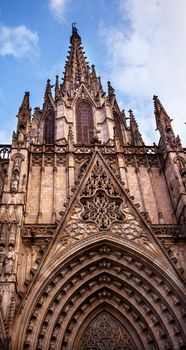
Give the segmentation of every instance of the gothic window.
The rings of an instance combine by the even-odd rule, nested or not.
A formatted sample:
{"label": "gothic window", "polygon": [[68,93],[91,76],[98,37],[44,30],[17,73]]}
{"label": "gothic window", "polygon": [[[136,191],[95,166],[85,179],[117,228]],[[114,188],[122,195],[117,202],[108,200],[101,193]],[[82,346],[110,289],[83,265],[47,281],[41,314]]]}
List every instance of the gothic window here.
{"label": "gothic window", "polygon": [[121,121],[119,116],[116,112],[114,115],[115,127],[115,131],[117,135],[119,138],[120,143],[123,144],[124,144],[123,138],[121,125]]}
{"label": "gothic window", "polygon": [[77,143],[86,144],[92,143],[91,142],[92,134],[94,125],[93,120],[92,106],[88,103],[83,101],[83,102],[78,103],[76,107],[76,127]]}
{"label": "gothic window", "polygon": [[54,142],[54,138],[55,122],[55,114],[53,110],[49,111],[45,118],[44,123],[44,142],[47,144],[53,144]]}
{"label": "gothic window", "polygon": [[91,322],[85,331],[81,339],[80,343],[79,350],[132,350],[136,349],[133,343],[129,334],[120,322],[108,313],[106,312],[102,312]]}

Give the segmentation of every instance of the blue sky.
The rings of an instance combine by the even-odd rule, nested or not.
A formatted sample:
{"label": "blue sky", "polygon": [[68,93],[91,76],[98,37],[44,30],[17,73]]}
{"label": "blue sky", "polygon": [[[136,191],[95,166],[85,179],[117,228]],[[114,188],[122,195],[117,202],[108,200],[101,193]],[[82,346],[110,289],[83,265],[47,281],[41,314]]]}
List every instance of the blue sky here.
{"label": "blue sky", "polygon": [[42,106],[46,80],[50,78],[52,84],[55,80],[56,73],[62,78],[68,48],[72,22],[76,22],[88,60],[91,64],[95,64],[97,72],[101,77],[104,88],[106,90],[106,83],[109,79],[116,91],[117,98],[120,105],[127,112],[129,108],[133,109],[139,124],[141,132],[147,144],[158,142],[158,134],[155,129],[152,98],[154,94],[158,95],[170,116],[174,119],[173,126],[176,134],[180,134],[183,144],[186,145],[186,114],[185,110],[186,100],[186,23],[185,19],[186,7],[186,0],[60,0],[0,0],[0,143],[10,143],[12,133],[16,126],[16,116],[25,91],[30,91],[31,107]]}

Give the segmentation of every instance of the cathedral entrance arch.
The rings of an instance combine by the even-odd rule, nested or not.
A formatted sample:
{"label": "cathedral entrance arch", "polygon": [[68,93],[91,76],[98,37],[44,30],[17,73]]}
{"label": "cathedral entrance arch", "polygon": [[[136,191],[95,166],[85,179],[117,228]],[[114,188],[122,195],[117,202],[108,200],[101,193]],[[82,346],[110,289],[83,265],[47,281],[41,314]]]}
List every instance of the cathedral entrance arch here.
{"label": "cathedral entrance arch", "polygon": [[[181,290],[176,288],[171,276],[169,276],[163,268],[157,265],[158,258],[152,258],[144,252],[143,255],[125,242],[121,243],[121,239],[109,236],[105,232],[104,236],[89,237],[66,249],[65,253],[58,253],[43,270],[43,274],[35,283],[30,293],[27,297],[27,308],[21,310],[17,318],[17,329],[14,335],[14,349],[61,350],[81,350],[86,349],[83,339],[87,339],[87,333],[90,340],[93,333],[97,334],[102,324],[111,327],[113,334],[118,326],[119,334],[123,333],[130,345],[131,349],[162,349],[166,347],[177,349],[180,341],[184,341],[184,325],[181,319],[183,300]],[[172,338],[173,332],[177,334]]]}
{"label": "cathedral entrance arch", "polygon": [[79,350],[89,350],[93,349],[98,350],[122,350],[127,349],[129,350],[144,349],[142,344],[140,340],[132,327],[124,318],[119,312],[110,305],[104,302],[104,303],[96,308],[84,321],[77,333],[75,340],[73,344],[73,348]]}

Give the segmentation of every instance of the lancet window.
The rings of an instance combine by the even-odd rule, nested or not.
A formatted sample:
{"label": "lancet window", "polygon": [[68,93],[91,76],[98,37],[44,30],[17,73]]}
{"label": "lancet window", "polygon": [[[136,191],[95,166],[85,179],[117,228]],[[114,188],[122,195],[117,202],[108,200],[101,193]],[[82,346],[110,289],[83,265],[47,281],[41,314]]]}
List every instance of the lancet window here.
{"label": "lancet window", "polygon": [[53,144],[54,142],[54,138],[55,122],[55,114],[53,110],[49,111],[45,118],[44,123],[44,142],[47,144]]}
{"label": "lancet window", "polygon": [[90,104],[84,101],[81,102],[76,105],[76,135],[77,143],[86,144],[92,143],[91,142],[94,124],[93,121],[93,115],[92,108]]}
{"label": "lancet window", "polygon": [[118,137],[121,144],[124,144],[122,131],[121,122],[119,115],[116,113],[114,114],[115,130],[115,131]]}

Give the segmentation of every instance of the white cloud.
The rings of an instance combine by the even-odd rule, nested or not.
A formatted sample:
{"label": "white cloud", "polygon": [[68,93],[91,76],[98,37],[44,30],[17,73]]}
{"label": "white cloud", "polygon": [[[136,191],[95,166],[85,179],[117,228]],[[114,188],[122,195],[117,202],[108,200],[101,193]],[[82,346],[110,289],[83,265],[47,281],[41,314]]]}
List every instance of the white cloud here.
{"label": "white cloud", "polygon": [[8,144],[10,143],[11,135],[11,134],[4,130],[0,129],[0,144]]}
{"label": "white cloud", "polygon": [[66,7],[67,1],[69,0],[49,0],[49,6],[52,13],[56,18],[60,20],[64,20],[64,14]]}
{"label": "white cloud", "polygon": [[24,25],[22,25],[15,27],[10,27],[2,25],[0,27],[0,56],[4,56],[11,55],[17,58],[19,58],[27,56],[33,54],[38,47],[38,43],[39,39],[37,33],[33,32]]}
{"label": "white cloud", "polygon": [[185,106],[186,86],[186,68],[185,64],[186,60],[186,23],[185,19],[186,7],[186,0],[181,0],[177,1],[173,0],[153,0],[149,1],[143,0],[120,0],[120,23],[110,28],[101,26],[100,32],[107,49],[109,60],[108,65],[111,65],[110,76],[113,84],[123,95],[127,95],[127,100],[131,101],[130,107],[135,109],[139,120],[139,124],[145,129],[141,130],[146,139],[153,141],[154,137],[151,137],[153,121],[149,123],[150,117],[152,121],[153,112],[152,95],[157,94],[170,115],[174,120],[173,126],[176,132],[179,133],[185,143],[186,128],[184,124],[186,120]]}

